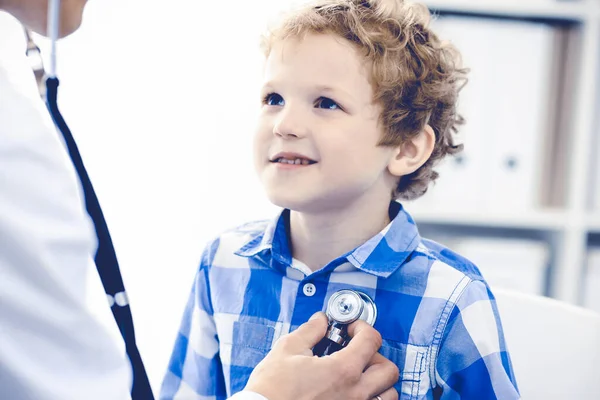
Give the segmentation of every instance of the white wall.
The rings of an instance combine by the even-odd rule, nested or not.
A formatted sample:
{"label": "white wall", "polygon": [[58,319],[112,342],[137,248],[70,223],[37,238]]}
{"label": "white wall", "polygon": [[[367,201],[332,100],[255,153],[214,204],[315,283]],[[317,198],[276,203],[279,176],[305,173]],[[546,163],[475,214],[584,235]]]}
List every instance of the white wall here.
{"label": "white wall", "polygon": [[[271,217],[275,209],[266,200],[253,171],[251,149],[255,115],[260,108],[258,87],[262,57],[258,48],[259,35],[275,5],[280,8],[287,4],[281,0],[212,2],[189,0],[92,0],[87,6],[82,30],[60,42],[58,75],[61,80],[59,105],[75,136],[99,196],[112,233],[132,307],[139,346],[155,390],[159,387],[204,244],[222,230],[251,219]],[[47,50],[47,43],[41,41],[42,50]]]}

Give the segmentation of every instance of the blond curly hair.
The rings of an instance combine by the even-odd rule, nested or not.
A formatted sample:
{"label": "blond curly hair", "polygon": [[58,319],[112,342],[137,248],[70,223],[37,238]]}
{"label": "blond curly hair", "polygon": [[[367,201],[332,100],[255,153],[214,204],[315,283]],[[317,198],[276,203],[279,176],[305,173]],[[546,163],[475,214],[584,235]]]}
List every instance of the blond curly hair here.
{"label": "blond curly hair", "polygon": [[426,125],[430,125],[435,133],[435,146],[429,159],[416,171],[401,178],[393,194],[394,199],[412,200],[424,194],[429,186],[439,175],[433,168],[444,156],[462,151],[462,145],[455,144],[454,135],[464,120],[457,112],[458,93],[466,83],[467,70],[461,66],[460,54],[451,44],[441,41],[429,28],[431,15],[426,6],[401,0],[319,0],[292,11],[284,17],[262,37],[261,46],[267,58],[275,42],[294,37],[302,37],[310,33],[333,34],[352,42],[370,64],[370,80],[374,93],[373,101],[383,106],[380,120],[385,132],[378,144],[384,146],[397,146],[421,133]]}

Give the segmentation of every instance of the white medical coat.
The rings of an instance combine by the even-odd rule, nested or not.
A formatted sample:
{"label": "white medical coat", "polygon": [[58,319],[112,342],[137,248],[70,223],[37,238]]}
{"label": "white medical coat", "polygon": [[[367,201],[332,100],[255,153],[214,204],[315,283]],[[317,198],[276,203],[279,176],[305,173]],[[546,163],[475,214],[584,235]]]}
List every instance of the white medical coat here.
{"label": "white medical coat", "polygon": [[[109,307],[92,309],[89,292],[102,293],[92,257],[96,244],[92,225],[83,205],[81,187],[60,136],[38,94],[34,77],[24,53],[24,41],[18,40],[19,26],[4,14],[1,19],[2,29],[0,48],[0,398],[14,400],[30,399],[41,400],[85,400],[130,399],[131,370],[123,348],[115,339],[116,326],[104,322],[111,319]],[[12,21],[17,27],[8,26]]]}
{"label": "white medical coat", "polygon": [[[98,307],[98,296],[104,295],[93,261],[96,245],[96,239],[91,221],[85,210],[81,186],[62,139],[38,94],[34,76],[25,55],[25,43],[20,26],[16,20],[0,12],[0,343],[0,398],[14,400],[113,400],[130,399],[131,371],[124,348],[108,307]],[[230,400],[266,400],[261,395],[241,391]]]}

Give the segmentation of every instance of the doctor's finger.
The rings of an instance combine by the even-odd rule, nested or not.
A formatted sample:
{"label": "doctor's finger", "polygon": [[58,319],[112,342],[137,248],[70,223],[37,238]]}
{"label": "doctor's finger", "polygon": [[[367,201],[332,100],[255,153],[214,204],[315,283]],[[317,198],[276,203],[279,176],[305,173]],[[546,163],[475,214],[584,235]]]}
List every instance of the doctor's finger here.
{"label": "doctor's finger", "polygon": [[398,393],[394,388],[390,388],[384,392],[371,398],[370,400],[398,400],[399,396],[398,397]]}
{"label": "doctor's finger", "polygon": [[381,335],[372,327],[364,321],[359,320],[349,326],[349,333],[352,338],[346,347],[330,356],[336,358],[343,359],[344,363],[351,365],[355,368],[359,368],[362,372],[371,362],[373,357],[381,346],[382,342]]}
{"label": "doctor's finger", "polygon": [[387,358],[380,353],[376,352],[378,353],[375,353],[367,365],[365,369],[367,369],[372,366],[378,364],[384,364],[388,362],[390,362]]}
{"label": "doctor's finger", "polygon": [[[367,368],[362,375],[361,380],[361,385],[368,389],[371,396],[370,398],[382,393],[386,393],[391,387],[399,381],[399,370],[397,366],[382,356],[377,359],[378,360]],[[391,399],[395,399],[396,397],[388,395]],[[382,396],[382,400],[387,400],[387,399]],[[394,389],[393,392],[397,392]]]}

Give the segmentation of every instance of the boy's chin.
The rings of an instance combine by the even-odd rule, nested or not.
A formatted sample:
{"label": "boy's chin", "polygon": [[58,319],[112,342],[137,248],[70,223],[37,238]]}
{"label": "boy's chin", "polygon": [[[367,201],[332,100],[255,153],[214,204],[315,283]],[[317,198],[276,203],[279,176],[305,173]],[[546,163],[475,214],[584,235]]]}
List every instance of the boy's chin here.
{"label": "boy's chin", "polygon": [[270,202],[276,206],[281,208],[288,209],[295,211],[300,212],[307,209],[307,208],[312,202],[308,199],[302,196],[298,196],[298,194],[289,192],[285,193],[281,191],[277,191],[276,193],[271,192],[267,192],[267,196]]}
{"label": "boy's chin", "polygon": [[298,211],[303,208],[302,206],[302,202],[297,199],[290,198],[290,196],[272,195],[268,194],[268,198],[272,204],[278,207],[295,211]]}
{"label": "boy's chin", "polygon": [[331,208],[337,208],[335,204],[329,206],[324,203],[335,203],[333,202],[325,202],[320,199],[296,196],[292,196],[289,194],[268,194],[268,197],[271,203],[278,207],[291,210],[299,213],[314,214],[319,214],[327,211]]}

